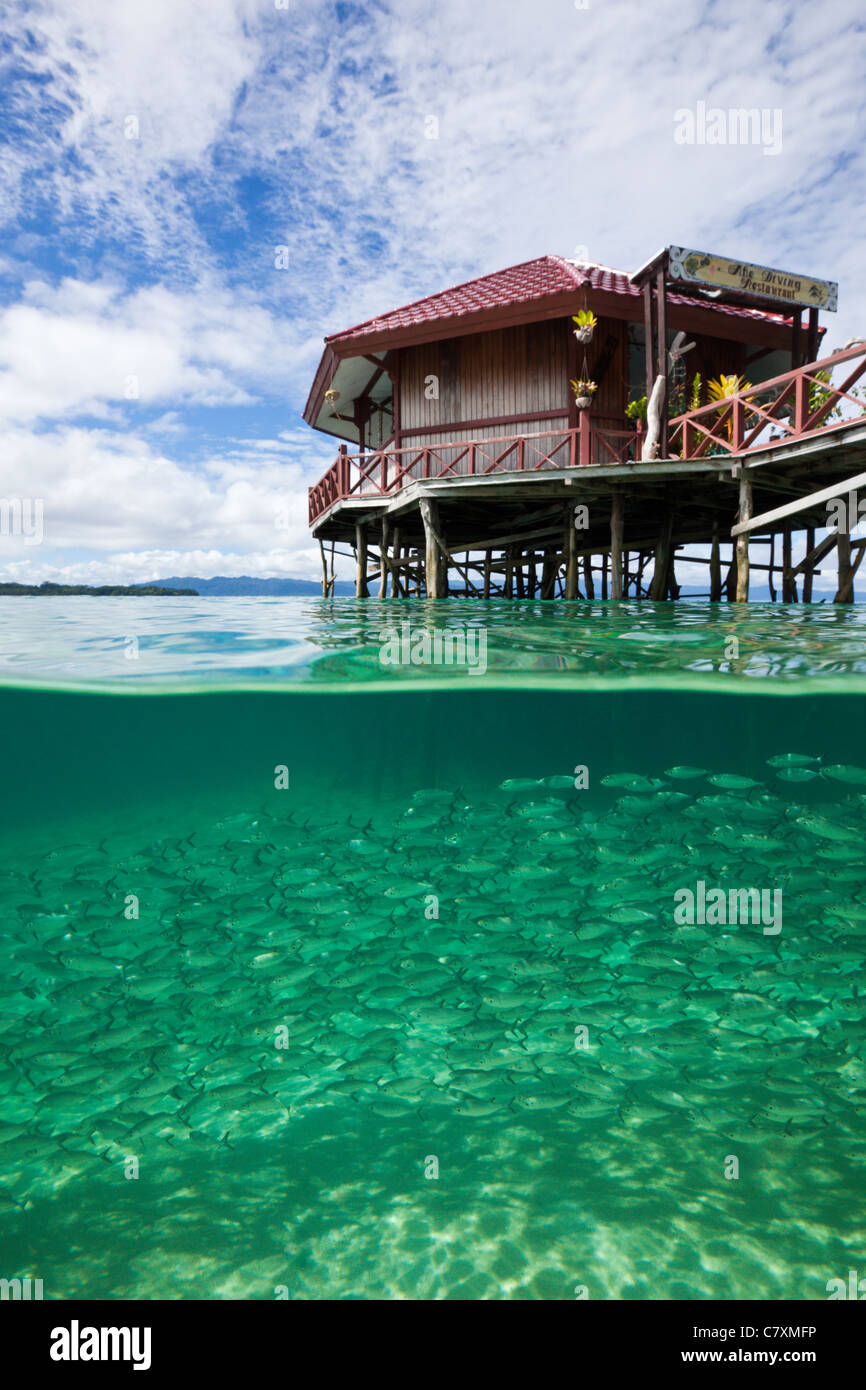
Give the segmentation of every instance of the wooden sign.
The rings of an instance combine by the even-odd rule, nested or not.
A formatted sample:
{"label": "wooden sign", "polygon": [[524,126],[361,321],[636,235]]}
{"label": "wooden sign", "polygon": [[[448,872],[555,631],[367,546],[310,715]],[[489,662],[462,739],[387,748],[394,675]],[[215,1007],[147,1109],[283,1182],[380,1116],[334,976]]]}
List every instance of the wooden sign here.
{"label": "wooden sign", "polygon": [[838,284],[677,246],[669,246],[669,275],[672,280],[680,280],[733,291],[766,299],[776,299],[783,303],[837,312]]}

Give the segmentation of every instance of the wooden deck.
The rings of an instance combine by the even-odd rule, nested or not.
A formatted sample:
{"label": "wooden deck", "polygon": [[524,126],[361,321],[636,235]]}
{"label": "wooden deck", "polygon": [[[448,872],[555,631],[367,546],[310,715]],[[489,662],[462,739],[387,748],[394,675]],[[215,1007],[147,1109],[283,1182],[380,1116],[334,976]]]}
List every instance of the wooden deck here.
{"label": "wooden deck", "polygon": [[[358,593],[366,593],[371,578],[393,593],[593,597],[597,574],[604,596],[620,597],[629,590],[659,598],[678,594],[672,566],[677,546],[715,542],[710,592],[720,597],[720,543],[737,541],[729,562],[727,595],[748,590],[748,539],[742,524],[791,503],[788,513],[751,532],[752,539],[783,538],[779,564],[785,596],[792,599],[791,528],[813,531],[827,525],[826,502],[802,503],[813,494],[846,481],[866,467],[866,400],[853,391],[866,370],[866,344],[861,344],[745,390],[721,405],[704,406],[669,422],[669,458],[642,462],[643,431],[581,414],[576,428],[438,442],[351,455],[344,450],[310,494],[310,524],[316,538],[333,546],[348,542],[358,559]],[[864,552],[848,555],[839,547],[840,593]],[[650,559],[667,576],[648,588],[640,582]],[[367,556],[371,542],[378,542],[378,571],[368,573]],[[447,585],[448,568],[462,575],[459,589]],[[811,596],[807,566],[804,598]],[[834,372],[842,377],[838,384],[827,384]]]}

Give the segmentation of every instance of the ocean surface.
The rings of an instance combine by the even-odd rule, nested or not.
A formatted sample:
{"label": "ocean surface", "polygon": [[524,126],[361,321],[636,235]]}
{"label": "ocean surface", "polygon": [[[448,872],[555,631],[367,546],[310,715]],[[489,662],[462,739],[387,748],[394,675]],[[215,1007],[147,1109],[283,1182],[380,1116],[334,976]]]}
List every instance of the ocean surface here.
{"label": "ocean surface", "polygon": [[866,612],[858,607],[270,599],[82,599],[0,599],[0,735],[3,767],[0,962],[0,1278],[42,1279],[45,1299],[826,1299],[829,1281],[865,1271],[866,933]]}

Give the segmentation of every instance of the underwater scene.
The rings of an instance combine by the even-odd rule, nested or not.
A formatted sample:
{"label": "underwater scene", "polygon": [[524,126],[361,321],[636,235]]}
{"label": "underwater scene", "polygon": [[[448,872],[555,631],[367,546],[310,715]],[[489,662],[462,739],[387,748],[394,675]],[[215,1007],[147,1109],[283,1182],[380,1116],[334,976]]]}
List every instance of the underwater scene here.
{"label": "underwater scene", "polygon": [[866,618],[859,607],[590,603],[79,598],[0,600],[0,721],[3,775],[0,916],[0,1277],[41,1280],[45,1299],[449,1299],[588,1300],[827,1299],[835,1281],[866,1265],[862,1176],[866,1145],[866,873]]}

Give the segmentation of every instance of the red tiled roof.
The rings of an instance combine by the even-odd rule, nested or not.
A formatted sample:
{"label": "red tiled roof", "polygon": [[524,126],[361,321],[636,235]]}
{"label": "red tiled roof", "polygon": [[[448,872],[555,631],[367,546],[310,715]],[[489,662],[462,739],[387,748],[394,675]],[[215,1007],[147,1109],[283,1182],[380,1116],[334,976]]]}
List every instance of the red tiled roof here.
{"label": "red tiled roof", "polygon": [[[625,272],[595,264],[577,262],[558,256],[548,255],[470,281],[426,297],[326,338],[326,344],[337,346],[368,336],[526,303],[553,295],[578,291],[584,287],[634,297],[641,293]],[[694,305],[731,315],[780,323],[785,322],[785,316],[750,308],[714,303],[705,299],[669,293],[670,303]]]}

